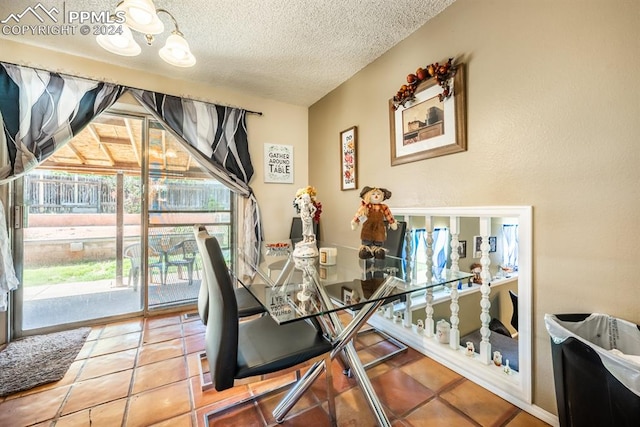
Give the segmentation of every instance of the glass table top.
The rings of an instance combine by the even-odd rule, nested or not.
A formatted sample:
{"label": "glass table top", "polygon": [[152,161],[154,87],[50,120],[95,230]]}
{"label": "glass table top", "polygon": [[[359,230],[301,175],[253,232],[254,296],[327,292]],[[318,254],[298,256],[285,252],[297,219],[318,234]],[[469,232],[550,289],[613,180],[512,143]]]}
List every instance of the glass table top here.
{"label": "glass table top", "polygon": [[[432,268],[428,275],[426,264],[412,263],[400,258],[387,256],[383,259],[373,259],[363,260],[359,258],[357,249],[339,245],[319,242],[318,248],[335,248],[335,264],[331,265],[320,263],[320,257],[299,258],[292,255],[291,246],[269,244],[263,246],[260,263],[256,265],[247,261],[240,250],[239,260],[246,263],[256,274],[252,280],[240,281],[269,311],[272,317],[281,324],[345,309],[357,310],[365,304],[382,300],[391,302],[405,298],[409,294],[442,285],[457,286],[460,281],[468,280],[472,273]],[[330,299],[332,304],[322,303]],[[320,293],[324,293],[326,298],[322,298]]]}

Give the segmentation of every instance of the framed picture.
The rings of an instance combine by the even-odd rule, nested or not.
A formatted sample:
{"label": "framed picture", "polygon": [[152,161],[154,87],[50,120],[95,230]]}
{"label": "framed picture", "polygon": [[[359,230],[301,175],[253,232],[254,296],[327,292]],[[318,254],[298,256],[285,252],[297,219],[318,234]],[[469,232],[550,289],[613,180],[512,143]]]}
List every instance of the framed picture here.
{"label": "framed picture", "polygon": [[[473,249],[474,253],[474,258],[479,258],[482,256],[481,251],[482,237],[480,236],[474,236],[474,245]],[[490,236],[489,239],[489,243],[490,247],[489,252],[496,252],[497,238],[496,236]]]}
{"label": "framed picture", "polygon": [[414,101],[396,109],[391,98],[389,102],[391,155],[391,162],[392,166],[465,151],[467,150],[466,129],[466,111],[465,64],[458,64],[451,88],[453,94],[441,102],[438,95],[443,91],[434,78],[424,81],[416,88]]}
{"label": "framed picture", "polygon": [[264,144],[264,183],[293,183],[294,159],[293,146],[289,145],[269,144]]}
{"label": "framed picture", "polygon": [[353,302],[353,290],[343,286],[341,290],[342,296],[341,294],[341,298],[344,304],[352,304]]}
{"label": "framed picture", "polygon": [[340,153],[341,175],[341,190],[348,190],[357,189],[357,127],[355,126],[340,132]]}
{"label": "framed picture", "polygon": [[463,241],[459,241],[459,244],[457,249],[458,251],[459,258],[466,258],[466,240],[461,240]]}

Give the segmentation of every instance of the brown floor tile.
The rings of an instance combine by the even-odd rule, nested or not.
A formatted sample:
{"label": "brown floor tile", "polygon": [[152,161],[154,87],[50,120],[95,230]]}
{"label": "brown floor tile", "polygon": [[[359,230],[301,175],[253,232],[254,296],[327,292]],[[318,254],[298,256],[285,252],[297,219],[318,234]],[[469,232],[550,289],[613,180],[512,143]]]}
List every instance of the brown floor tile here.
{"label": "brown floor tile", "polygon": [[187,413],[191,410],[188,380],[157,388],[141,393],[133,395],[129,400],[129,410],[127,416],[126,423],[127,427],[144,427]]}
{"label": "brown floor tile", "polygon": [[90,341],[86,340],[83,346],[78,353],[75,360],[80,360],[88,358],[91,354],[94,347],[96,346],[97,340],[96,341],[95,339]]}
{"label": "brown floor tile", "polygon": [[472,427],[477,425],[464,415],[451,408],[442,401],[436,398],[428,402],[405,417],[405,421],[409,423],[413,427]]}
{"label": "brown floor tile", "polygon": [[191,427],[195,425],[194,414],[190,413],[186,413],[170,419],[154,424],[153,424],[148,427]]}
{"label": "brown floor tile", "polygon": [[64,415],[125,397],[128,395],[133,370],[128,370],[90,379],[76,383],[72,387],[69,397],[63,406],[61,414]]}
{"label": "brown floor tile", "polygon": [[158,327],[151,329],[145,329],[143,336],[143,344],[146,345],[153,343],[161,342],[181,338],[182,336],[182,327],[180,323],[174,324]]}
{"label": "brown floor tile", "polygon": [[209,426],[214,427],[236,427],[240,426],[245,427],[263,427],[265,424],[257,407],[253,405],[243,405],[242,407],[219,414],[209,418]]}
{"label": "brown floor tile", "polygon": [[181,324],[181,314],[176,315],[175,313],[170,315],[166,315],[156,316],[145,319],[145,329],[152,329],[166,326],[170,325]]}
{"label": "brown floor tile", "polygon": [[175,358],[164,360],[136,368],[134,374],[132,393],[135,394],[168,384],[187,379],[187,370],[185,357],[181,356]]}
{"label": "brown floor tile", "polygon": [[135,332],[139,332],[143,330],[143,323],[142,319],[133,319],[106,325],[103,330],[99,338],[107,338],[130,333]]}
{"label": "brown floor tile", "polygon": [[393,366],[396,367],[402,366],[425,357],[425,356],[415,350],[411,348],[408,348],[407,351],[401,353],[388,360],[388,363]]}
{"label": "brown floor tile", "polygon": [[140,347],[138,354],[137,366],[144,365],[176,357],[182,356],[184,353],[182,339],[179,338],[163,342],[144,345]]}
{"label": "brown floor tile", "polygon": [[416,407],[425,401],[433,397],[434,393],[410,376],[398,369],[394,369],[375,378],[371,382],[381,402],[385,405],[395,414],[399,417]]}
{"label": "brown floor tile", "polygon": [[199,376],[201,363],[200,358],[200,353],[193,353],[187,355],[188,377],[194,377]]}
{"label": "brown floor tile", "polygon": [[335,398],[338,427],[370,427],[376,425],[372,412],[368,409],[366,401],[358,386],[343,392]]}
{"label": "brown floor tile", "polygon": [[187,354],[203,352],[205,349],[205,342],[204,333],[200,333],[184,337],[185,353]]}
{"label": "brown floor tile", "polygon": [[356,343],[356,348],[358,348],[357,344],[361,344],[364,347],[368,347],[378,343],[386,339],[374,330],[371,332],[361,333],[357,336]]}
{"label": "brown floor tile", "polygon": [[91,357],[137,348],[140,342],[141,332],[135,332],[122,335],[97,340],[90,354]]}
{"label": "brown floor tile", "polygon": [[61,417],[56,423],[56,427],[75,427],[98,426],[117,426],[121,425],[123,420],[127,399],[123,398],[115,401],[96,406]]}
{"label": "brown floor tile", "polygon": [[215,404],[223,401],[222,406],[234,400],[238,400],[250,395],[247,385],[236,385],[235,387],[219,392],[214,389],[203,391],[198,377],[189,377],[189,383],[193,399],[194,407],[197,409],[205,407],[209,407],[211,411],[220,406]]}
{"label": "brown floor tile", "polygon": [[92,357],[86,360],[77,380],[80,381],[116,372],[133,369],[137,354],[137,349],[131,349],[119,352],[107,354],[102,356]]}
{"label": "brown floor tile", "polygon": [[[264,418],[268,424],[273,424],[277,422],[273,416],[273,411],[283,398],[288,390],[275,394],[274,394],[269,397],[259,398],[258,404]],[[290,411],[286,418],[290,418],[319,404],[318,400],[311,390],[307,390],[296,404]]]}
{"label": "brown floor tile", "polygon": [[330,425],[330,419],[328,413],[319,404],[308,409],[306,409],[296,414],[286,418],[279,426],[290,427],[325,427]]}
{"label": "brown floor tile", "polygon": [[447,401],[450,405],[464,413],[478,423],[484,426],[500,425],[512,416],[518,409],[510,403],[472,382],[468,380],[465,380],[440,395],[440,398]]}
{"label": "brown floor tile", "polygon": [[0,426],[25,426],[30,425],[54,418],[71,386],[65,386],[25,396],[6,400],[0,405]]}
{"label": "brown floor tile", "polygon": [[400,369],[433,391],[438,392],[444,388],[462,379],[463,377],[451,370],[427,357],[423,357],[423,358],[400,367]]}
{"label": "brown floor tile", "polygon": [[101,325],[99,326],[93,326],[89,334],[86,339],[86,341],[94,341],[99,338],[99,337],[102,333],[103,330],[106,325]]}
{"label": "brown floor tile", "polygon": [[196,334],[204,334],[206,327],[198,317],[198,321],[191,321],[183,322],[183,329],[185,337]]}
{"label": "brown floor tile", "polygon": [[520,411],[515,417],[506,424],[507,427],[545,427],[550,425],[539,419],[524,411]]}

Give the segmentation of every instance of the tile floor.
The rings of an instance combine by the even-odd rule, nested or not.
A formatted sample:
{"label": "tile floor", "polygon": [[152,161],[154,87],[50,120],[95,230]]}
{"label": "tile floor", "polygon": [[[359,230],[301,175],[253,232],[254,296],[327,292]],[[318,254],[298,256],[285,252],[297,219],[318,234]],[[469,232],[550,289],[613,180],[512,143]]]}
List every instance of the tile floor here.
{"label": "tile floor", "polygon": [[[0,399],[0,426],[54,426],[58,427],[87,426],[124,426],[128,427],[149,426],[193,427],[206,425],[203,416],[225,401],[291,378],[291,373],[256,382],[244,383],[223,392],[201,392],[198,353],[203,351],[204,326],[196,316],[186,320],[180,313],[158,317],[124,321],[93,328],[84,347],[62,380]],[[547,424],[419,353],[411,349],[371,369],[367,372],[394,427],[451,426],[543,426]],[[342,375],[340,366],[334,362],[332,369],[339,426],[374,426],[373,418],[355,381]],[[209,426],[271,426],[275,424],[271,412],[283,394],[276,394],[209,418]],[[311,427],[328,425],[326,406],[326,382],[321,377],[294,408],[282,425]],[[364,334],[357,343],[358,352],[364,363],[390,350],[390,344],[377,334]]]}

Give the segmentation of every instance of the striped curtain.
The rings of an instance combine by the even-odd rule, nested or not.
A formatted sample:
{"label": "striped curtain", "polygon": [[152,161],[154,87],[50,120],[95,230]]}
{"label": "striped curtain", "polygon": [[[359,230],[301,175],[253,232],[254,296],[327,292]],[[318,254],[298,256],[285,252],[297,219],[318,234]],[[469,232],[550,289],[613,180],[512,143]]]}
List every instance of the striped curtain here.
{"label": "striped curtain", "polygon": [[[4,163],[0,165],[0,184],[10,181],[30,171],[70,140],[98,115],[115,102],[125,89],[121,86],[88,80],[0,62],[0,120],[3,130],[0,134],[0,150],[6,150],[0,157]],[[14,270],[4,211],[4,206],[0,204],[0,299],[0,311],[6,310],[8,292],[16,288],[18,283]]]}
{"label": "striped curtain", "polygon": [[246,121],[246,110],[222,106],[139,89],[130,89],[133,96],[151,112],[158,120],[162,121],[196,158],[221,182],[236,193],[248,199],[248,203],[244,213],[244,226],[247,231],[244,235],[244,247],[251,251],[248,255],[256,264],[259,259],[262,236],[260,217],[257,201],[249,184],[254,172],[248,148]]}
{"label": "striped curtain", "polygon": [[2,148],[7,147],[6,164],[0,165],[0,184],[16,178],[33,169],[66,143],[103,111],[114,103],[124,91],[124,87],[113,84],[88,80],[0,62],[0,119],[4,132],[0,135]]}

